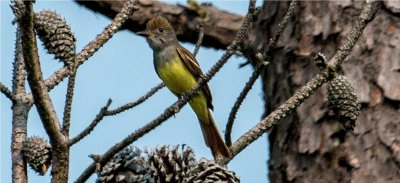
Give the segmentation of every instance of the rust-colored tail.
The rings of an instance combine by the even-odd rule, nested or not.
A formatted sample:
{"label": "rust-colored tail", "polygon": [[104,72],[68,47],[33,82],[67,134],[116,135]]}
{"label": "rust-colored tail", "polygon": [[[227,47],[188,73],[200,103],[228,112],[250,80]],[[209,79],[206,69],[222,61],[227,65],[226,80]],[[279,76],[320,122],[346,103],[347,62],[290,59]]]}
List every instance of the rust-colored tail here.
{"label": "rust-colored tail", "polygon": [[206,144],[211,150],[213,155],[216,160],[221,158],[221,156],[228,158],[230,157],[230,153],[221,136],[213,118],[209,110],[208,113],[208,121],[200,121],[201,127]]}

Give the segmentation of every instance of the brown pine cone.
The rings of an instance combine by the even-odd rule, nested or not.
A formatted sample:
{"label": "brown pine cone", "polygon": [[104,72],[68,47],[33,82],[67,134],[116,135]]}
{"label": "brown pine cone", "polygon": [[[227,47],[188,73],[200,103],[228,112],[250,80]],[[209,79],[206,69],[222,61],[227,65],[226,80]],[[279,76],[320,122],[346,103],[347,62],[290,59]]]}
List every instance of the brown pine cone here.
{"label": "brown pine cone", "polygon": [[160,148],[157,148],[148,153],[148,161],[150,168],[157,183],[170,183],[168,182],[178,183],[182,182],[188,171],[192,167],[196,164],[196,162],[193,150],[190,148],[182,148],[182,154],[179,150],[179,145],[174,146],[171,148],[165,145]]}
{"label": "brown pine cone", "polygon": [[69,65],[72,63],[75,56],[75,49],[76,45],[75,44],[76,40],[70,28],[67,24],[65,20],[59,15],[55,11],[42,11],[35,14],[35,29],[39,38],[43,43],[45,47],[49,53],[54,54],[56,59],[60,59],[62,61],[67,65]]}
{"label": "brown pine cone", "polygon": [[212,183],[216,182],[221,183],[239,183],[240,179],[236,176],[234,172],[230,171],[225,167],[218,165],[215,161],[209,160],[202,158],[199,163],[188,172],[188,174],[185,178],[184,183]]}
{"label": "brown pine cone", "polygon": [[108,162],[101,168],[97,182],[100,183],[154,183],[154,178],[153,178],[146,160],[142,155],[141,157],[141,152],[138,148],[128,147],[118,153]]}
{"label": "brown pine cone", "polygon": [[329,106],[337,116],[340,121],[343,125],[346,130],[353,130],[355,126],[355,122],[360,112],[361,105],[358,101],[356,93],[352,83],[348,80],[346,76],[341,75],[337,75],[333,80],[329,82],[328,87],[328,96]]}
{"label": "brown pine cone", "polygon": [[41,175],[44,175],[47,171],[51,164],[52,153],[50,144],[48,144],[46,140],[45,140],[41,137],[36,136],[32,136],[32,137],[27,138],[25,142],[23,144],[22,152],[24,157],[30,166],[33,170]]}

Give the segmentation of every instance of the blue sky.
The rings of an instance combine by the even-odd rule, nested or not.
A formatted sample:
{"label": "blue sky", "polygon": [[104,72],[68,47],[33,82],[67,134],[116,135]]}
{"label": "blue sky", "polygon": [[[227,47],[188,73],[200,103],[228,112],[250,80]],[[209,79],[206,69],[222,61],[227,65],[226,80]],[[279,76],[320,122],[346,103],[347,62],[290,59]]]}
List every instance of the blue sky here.
{"label": "blue sky", "polygon": [[[135,100],[144,94],[152,87],[161,82],[154,71],[152,59],[152,53],[144,38],[128,31],[120,31],[78,70],[72,114],[71,136],[76,135],[90,123],[101,107],[105,105],[109,97],[113,100],[112,109],[121,105]],[[76,179],[80,174],[92,161],[87,155],[92,154],[101,154],[116,143],[163,112],[165,108],[176,101],[176,97],[164,88],[143,104],[119,115],[111,117],[106,117],[90,135],[71,148],[70,182]],[[204,143],[200,128],[196,117],[189,106],[185,106],[181,111],[162,125],[145,136],[132,144],[142,149],[146,147],[150,148],[165,144],[186,144],[194,149],[197,159],[204,157],[211,159],[212,155]],[[233,56],[221,70],[209,83],[213,95],[214,109],[214,118],[223,133],[230,110],[242,88],[253,70],[250,65],[240,69],[238,65],[246,60],[242,58]],[[70,25],[77,39],[77,53],[110,23],[109,19],[93,12],[70,1],[39,1],[34,4],[35,11],[48,10],[54,10],[63,16]],[[239,154],[229,165],[229,169],[235,171],[243,183],[252,182],[267,182],[267,159],[269,155],[266,134]],[[9,7],[9,1],[1,1],[1,82],[11,89],[12,66],[16,26],[11,24],[13,15]],[[239,111],[233,131],[233,141],[258,122],[263,112],[261,82],[258,80]],[[11,156],[10,151],[11,129],[11,102],[1,93],[1,182],[11,182]],[[201,48],[197,59],[205,73],[222,55],[224,51],[206,48]],[[64,65],[45,52],[39,40],[39,44],[41,64],[45,78]],[[58,117],[62,119],[66,88],[66,80],[50,92]],[[28,136],[37,135],[47,138],[36,110],[34,106],[29,114],[28,131]],[[214,6],[239,14],[245,14],[247,7],[247,2],[241,1],[213,1]],[[50,182],[49,172],[44,176],[38,176],[29,168],[29,182]],[[192,44],[182,44],[191,51],[195,48]],[[89,182],[94,182],[96,176],[92,176]],[[175,5],[177,1],[166,1]]]}

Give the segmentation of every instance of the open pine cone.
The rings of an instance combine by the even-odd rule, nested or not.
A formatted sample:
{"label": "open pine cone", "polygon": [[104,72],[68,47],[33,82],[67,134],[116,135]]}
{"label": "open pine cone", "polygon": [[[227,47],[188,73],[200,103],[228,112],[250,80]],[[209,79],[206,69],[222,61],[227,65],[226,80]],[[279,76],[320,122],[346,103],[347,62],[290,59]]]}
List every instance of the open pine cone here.
{"label": "open pine cone", "polygon": [[153,183],[154,179],[147,164],[146,160],[141,154],[140,149],[131,147],[127,147],[118,153],[107,163],[101,168],[97,182],[100,183]]}
{"label": "open pine cone", "polygon": [[30,166],[33,170],[41,175],[44,175],[50,167],[51,163],[52,154],[51,147],[47,142],[46,140],[41,137],[36,136],[32,136],[32,137],[27,138],[25,142],[23,144],[22,152],[24,157]]}
{"label": "open pine cone", "polygon": [[42,11],[35,14],[35,29],[38,35],[40,40],[44,43],[44,45],[48,52],[55,55],[55,58],[59,59],[67,64],[71,64],[75,56],[75,38],[70,28],[62,17],[53,11]]}
{"label": "open pine cone", "polygon": [[196,162],[193,150],[190,148],[182,148],[182,153],[179,152],[180,146],[176,145],[171,148],[165,145],[160,148],[157,148],[148,153],[148,162],[154,177],[157,183],[167,183],[171,182],[176,183],[182,182],[184,178],[191,167],[192,168],[196,163]]}
{"label": "open pine cone", "polygon": [[202,158],[199,163],[188,172],[188,174],[185,178],[184,183],[212,183],[216,182],[221,183],[239,183],[240,179],[236,176],[234,172],[230,171],[225,167],[218,165],[215,161]]}

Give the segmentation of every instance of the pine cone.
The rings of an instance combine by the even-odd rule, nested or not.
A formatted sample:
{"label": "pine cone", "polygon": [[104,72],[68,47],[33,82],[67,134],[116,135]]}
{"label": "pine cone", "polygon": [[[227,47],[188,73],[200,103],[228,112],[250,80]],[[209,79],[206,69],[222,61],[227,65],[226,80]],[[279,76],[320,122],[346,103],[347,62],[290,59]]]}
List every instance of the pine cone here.
{"label": "pine cone", "polygon": [[338,118],[343,125],[346,130],[353,130],[355,126],[355,122],[360,112],[361,107],[359,102],[358,102],[356,93],[354,88],[351,83],[347,78],[347,77],[342,75],[338,75],[329,83],[328,88],[328,96],[329,106],[334,112],[338,117]]}
{"label": "pine cone", "polygon": [[185,178],[184,183],[212,183],[216,182],[221,183],[239,183],[240,179],[236,176],[234,172],[230,171],[225,167],[218,165],[215,161],[209,160],[202,158],[199,163],[188,172],[188,174]]}
{"label": "pine cone", "polygon": [[97,182],[102,183],[154,183],[154,179],[151,174],[149,167],[146,163],[146,159],[141,155],[141,151],[137,148],[127,147],[118,153],[107,163],[101,168]]}
{"label": "pine cone", "polygon": [[150,154],[148,151],[148,162],[154,177],[156,178],[156,183],[167,183],[171,182],[178,183],[182,182],[189,169],[194,166],[196,162],[193,150],[189,147],[185,149],[183,145],[182,151],[182,155],[179,151],[179,144],[170,149],[169,146],[164,145],[160,148],[155,148]]}
{"label": "pine cone", "polygon": [[24,158],[25,158],[32,169],[41,175],[44,175],[47,171],[51,164],[51,159],[52,154],[51,147],[47,142],[47,141],[40,137],[36,136],[32,136],[25,141],[23,145],[22,151]]}
{"label": "pine cone", "polygon": [[35,14],[35,29],[40,39],[49,53],[54,54],[56,59],[60,59],[62,61],[67,65],[69,65],[72,63],[75,56],[75,42],[76,40],[70,28],[62,17],[53,11],[42,11]]}

